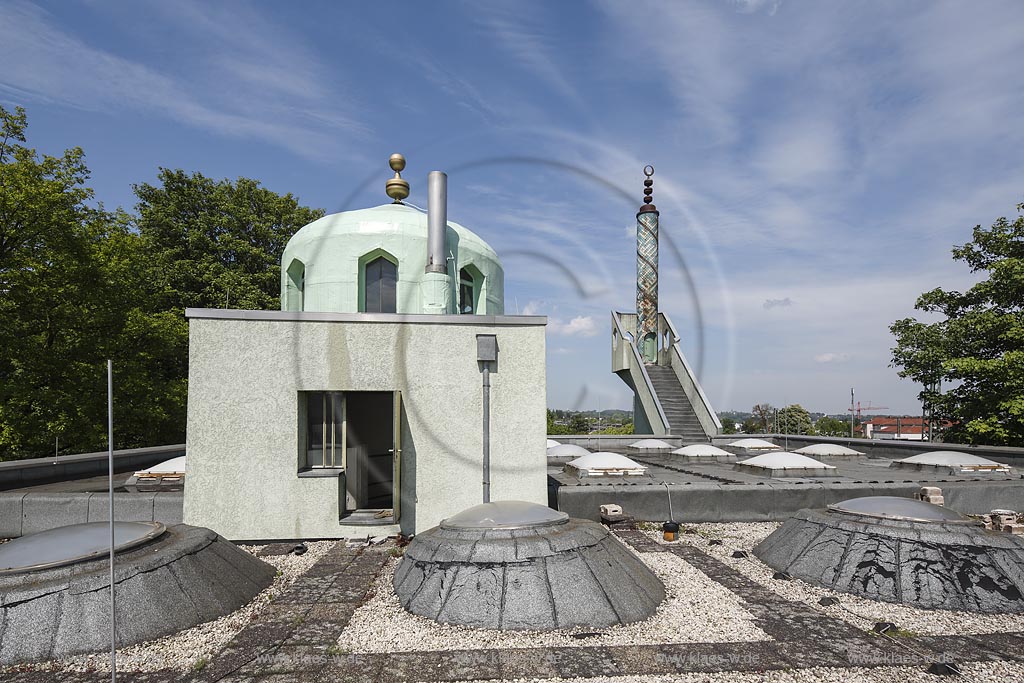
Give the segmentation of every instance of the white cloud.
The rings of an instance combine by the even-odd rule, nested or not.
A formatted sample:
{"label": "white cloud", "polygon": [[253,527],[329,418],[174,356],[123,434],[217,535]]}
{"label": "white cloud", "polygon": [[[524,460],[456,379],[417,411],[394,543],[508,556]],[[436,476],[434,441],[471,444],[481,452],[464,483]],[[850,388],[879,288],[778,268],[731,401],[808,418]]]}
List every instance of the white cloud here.
{"label": "white cloud", "polygon": [[789,297],[778,299],[766,299],[763,304],[763,308],[767,310],[782,307],[791,307],[795,302]]}
{"label": "white cloud", "polygon": [[517,4],[513,10],[490,4],[478,5],[474,5],[474,11],[479,13],[479,20],[498,45],[510,55],[521,66],[549,85],[553,91],[580,105],[580,96],[570,79],[565,76],[556,58],[558,44],[565,39],[563,35],[544,29],[551,24],[546,17],[528,17],[524,4]]}
{"label": "white cloud", "polygon": [[539,301],[531,300],[524,305],[522,309],[522,315],[527,316],[540,315],[544,305]]}
{"label": "white cloud", "polygon": [[815,362],[820,363],[829,363],[842,362],[848,360],[850,356],[846,353],[834,353],[830,352],[816,355],[814,357]]}
{"label": "white cloud", "polygon": [[[258,22],[248,23],[232,11],[229,31],[220,16],[197,21],[209,6],[177,2],[167,21],[185,11],[194,49],[183,50],[182,60],[157,68],[118,55],[57,27],[53,14],[26,3],[16,2],[0,6],[0,62],[6,66],[0,74],[0,90],[28,99],[89,110],[116,113],[128,110],[139,110],[227,136],[267,140],[306,157],[318,159],[337,158],[339,130],[362,135],[366,128],[343,113],[346,107],[341,105],[328,87],[321,85],[321,66],[309,55],[279,47],[283,41],[270,39]],[[194,47],[216,44],[216,49]]]}
{"label": "white cloud", "polygon": [[565,336],[571,336],[592,337],[598,335],[598,329],[595,321],[592,316],[578,316],[566,322],[553,318],[548,320],[548,328],[553,334]]}

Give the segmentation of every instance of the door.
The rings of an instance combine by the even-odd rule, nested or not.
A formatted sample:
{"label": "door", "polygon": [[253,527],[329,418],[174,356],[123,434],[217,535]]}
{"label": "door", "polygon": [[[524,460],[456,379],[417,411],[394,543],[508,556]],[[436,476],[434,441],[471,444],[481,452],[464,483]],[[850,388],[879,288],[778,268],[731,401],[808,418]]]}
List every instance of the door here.
{"label": "door", "polygon": [[399,520],[401,504],[401,435],[402,397],[400,391],[395,391],[393,395],[393,480],[393,517],[395,524]]}

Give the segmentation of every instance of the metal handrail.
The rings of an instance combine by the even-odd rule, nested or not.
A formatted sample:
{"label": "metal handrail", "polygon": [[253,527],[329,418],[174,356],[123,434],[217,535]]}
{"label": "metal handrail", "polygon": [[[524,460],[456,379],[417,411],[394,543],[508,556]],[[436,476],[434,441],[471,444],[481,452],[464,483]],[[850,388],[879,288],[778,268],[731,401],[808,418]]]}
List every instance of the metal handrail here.
{"label": "metal handrail", "polygon": [[669,423],[659,399],[639,353],[635,345],[635,340],[631,338],[627,338],[621,326],[617,312],[612,310],[613,322],[621,340],[629,345],[637,365],[641,372],[646,386],[655,404],[666,433],[671,432],[671,426]]}
{"label": "metal handrail", "polygon": [[672,350],[678,358],[685,369],[703,404],[717,428],[721,429],[722,425],[716,413],[713,409],[702,387],[695,377],[693,371],[679,347],[680,338],[671,320],[663,313],[659,313],[659,317],[663,318],[672,336]]}

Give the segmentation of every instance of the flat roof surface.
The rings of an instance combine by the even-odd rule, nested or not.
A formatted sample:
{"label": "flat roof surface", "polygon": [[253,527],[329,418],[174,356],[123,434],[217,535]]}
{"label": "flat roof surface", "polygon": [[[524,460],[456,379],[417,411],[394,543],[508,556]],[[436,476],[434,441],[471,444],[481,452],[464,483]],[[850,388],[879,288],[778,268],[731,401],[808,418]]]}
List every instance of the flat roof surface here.
{"label": "flat roof surface", "polygon": [[[822,473],[804,477],[789,477],[783,482],[766,476],[734,469],[734,463],[714,461],[697,463],[685,462],[679,457],[629,454],[631,458],[648,467],[646,476],[623,478],[612,478],[604,480],[588,480],[584,485],[594,486],[607,485],[628,485],[635,486],[672,484],[717,486],[723,484],[749,484],[770,483],[774,486],[794,486],[815,482],[867,483],[919,483],[923,485],[946,481],[967,482],[976,479],[970,475],[941,475],[888,467],[891,459],[854,457],[835,458],[821,457],[820,461],[836,468]],[[548,476],[564,486],[580,486],[580,480],[561,471],[562,463],[557,464],[549,460]],[[979,483],[997,481],[1003,483],[1014,482],[1024,488],[1024,481],[1018,475],[1002,476],[984,475],[976,478]]]}

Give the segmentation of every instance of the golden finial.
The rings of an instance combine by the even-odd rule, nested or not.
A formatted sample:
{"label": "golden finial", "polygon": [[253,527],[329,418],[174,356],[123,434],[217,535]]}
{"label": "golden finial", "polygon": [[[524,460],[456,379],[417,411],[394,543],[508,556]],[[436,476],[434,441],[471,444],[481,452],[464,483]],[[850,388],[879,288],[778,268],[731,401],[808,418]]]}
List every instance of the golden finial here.
{"label": "golden finial", "polygon": [[391,169],[395,171],[395,177],[386,181],[386,194],[393,199],[395,204],[401,204],[403,199],[408,198],[410,191],[410,187],[408,181],[402,179],[400,174],[404,169],[406,165],[406,161],[403,155],[397,153],[390,155],[389,162]]}

